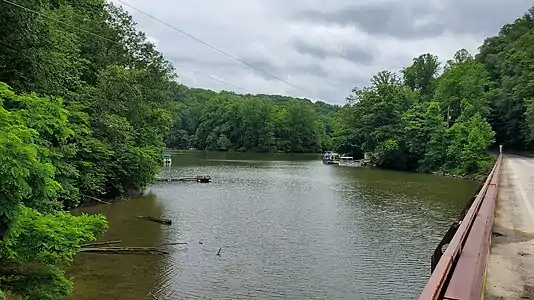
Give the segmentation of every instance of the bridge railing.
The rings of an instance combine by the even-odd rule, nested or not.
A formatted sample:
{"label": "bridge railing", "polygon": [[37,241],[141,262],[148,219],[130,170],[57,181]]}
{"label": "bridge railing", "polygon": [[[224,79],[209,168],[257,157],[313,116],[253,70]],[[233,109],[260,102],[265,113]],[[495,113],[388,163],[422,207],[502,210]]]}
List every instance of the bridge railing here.
{"label": "bridge railing", "polygon": [[501,169],[502,153],[500,153],[494,166],[463,218],[457,225],[453,225],[449,230],[448,234],[454,234],[449,244],[437,262],[432,262],[432,273],[428,282],[420,295],[419,300],[443,299],[458,300],[479,300],[483,298],[485,279],[485,274],[491,243],[491,236],[495,206]]}

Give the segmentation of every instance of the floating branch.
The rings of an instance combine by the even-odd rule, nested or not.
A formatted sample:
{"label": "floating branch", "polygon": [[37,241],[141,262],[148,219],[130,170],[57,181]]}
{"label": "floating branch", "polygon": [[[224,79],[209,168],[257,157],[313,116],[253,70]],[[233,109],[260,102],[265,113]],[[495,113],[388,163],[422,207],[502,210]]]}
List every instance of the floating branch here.
{"label": "floating branch", "polygon": [[206,176],[203,175],[199,176],[191,177],[171,178],[167,178],[159,177],[161,178],[156,178],[157,181],[165,181],[169,182],[176,181],[184,182],[188,181],[192,181],[200,183],[209,183],[211,182],[211,178],[210,176]]}
{"label": "floating branch", "polygon": [[189,243],[187,242],[174,242],[172,243],[166,243],[158,245],[157,247],[167,246],[176,245],[186,245]]}
{"label": "floating branch", "polygon": [[169,219],[159,218],[148,216],[137,216],[137,218],[151,221],[159,223],[166,225],[170,225],[172,224],[172,220]]}
{"label": "floating branch", "polygon": [[168,254],[168,252],[162,250],[156,247],[103,247],[101,248],[82,248],[79,252],[89,253],[112,254]]}
{"label": "floating branch", "polygon": [[109,202],[99,199],[98,198],[86,195],[82,195],[85,197],[92,200],[105,204],[111,204],[111,202]]}
{"label": "floating branch", "polygon": [[122,243],[122,240],[115,240],[111,241],[107,241],[103,242],[91,243],[81,245],[81,247],[90,247],[106,245],[110,245],[115,244]]}
{"label": "floating branch", "polygon": [[155,300],[159,300],[154,294],[150,293],[148,294]]}

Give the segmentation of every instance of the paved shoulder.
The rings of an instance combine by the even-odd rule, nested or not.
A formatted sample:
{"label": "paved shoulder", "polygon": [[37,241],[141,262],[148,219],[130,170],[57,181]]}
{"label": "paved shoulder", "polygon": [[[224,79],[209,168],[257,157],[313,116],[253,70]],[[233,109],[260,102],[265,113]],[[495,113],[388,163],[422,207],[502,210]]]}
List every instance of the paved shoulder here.
{"label": "paved shoulder", "polygon": [[492,244],[487,274],[486,292],[488,300],[495,299],[534,299],[534,159],[517,156],[504,156],[493,230]]}

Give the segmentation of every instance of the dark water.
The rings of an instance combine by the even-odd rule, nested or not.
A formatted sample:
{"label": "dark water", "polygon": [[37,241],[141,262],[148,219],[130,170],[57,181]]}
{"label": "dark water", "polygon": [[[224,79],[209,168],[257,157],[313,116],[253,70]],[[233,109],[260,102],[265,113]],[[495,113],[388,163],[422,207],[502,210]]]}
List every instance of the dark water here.
{"label": "dark water", "polygon": [[[429,274],[430,255],[444,232],[477,187],[473,182],[435,176],[359,168],[322,165],[319,156],[291,155],[266,155],[215,153],[193,153],[173,156],[173,171],[180,175],[211,175],[214,180],[212,184],[182,183],[162,183],[151,187],[147,196],[123,202],[84,208],[85,212],[100,212],[107,215],[110,227],[106,240],[122,239],[126,245],[148,246],[172,242],[190,242],[184,246],[166,246],[170,254],[162,256],[79,254],[69,272],[75,279],[75,292],[69,299],[83,300],[90,299],[154,299],[148,293],[153,293],[159,300],[176,299],[416,299]],[[171,227],[134,218],[138,215],[160,216],[174,220]],[[216,256],[218,247],[222,247],[221,256]]]}

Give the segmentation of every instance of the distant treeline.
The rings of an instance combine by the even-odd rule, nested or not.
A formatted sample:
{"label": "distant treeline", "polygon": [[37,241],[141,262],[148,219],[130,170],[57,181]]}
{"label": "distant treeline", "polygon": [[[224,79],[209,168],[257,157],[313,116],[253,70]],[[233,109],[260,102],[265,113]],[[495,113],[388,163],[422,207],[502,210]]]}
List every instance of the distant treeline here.
{"label": "distant treeline", "polygon": [[168,148],[193,148],[205,150],[225,150],[264,152],[318,152],[332,148],[333,123],[333,116],[339,111],[340,107],[320,102],[313,103],[309,100],[273,95],[242,95],[223,91],[218,93],[210,90],[186,87],[182,85],[175,90],[174,96],[180,105],[175,116],[174,127],[165,140]]}

